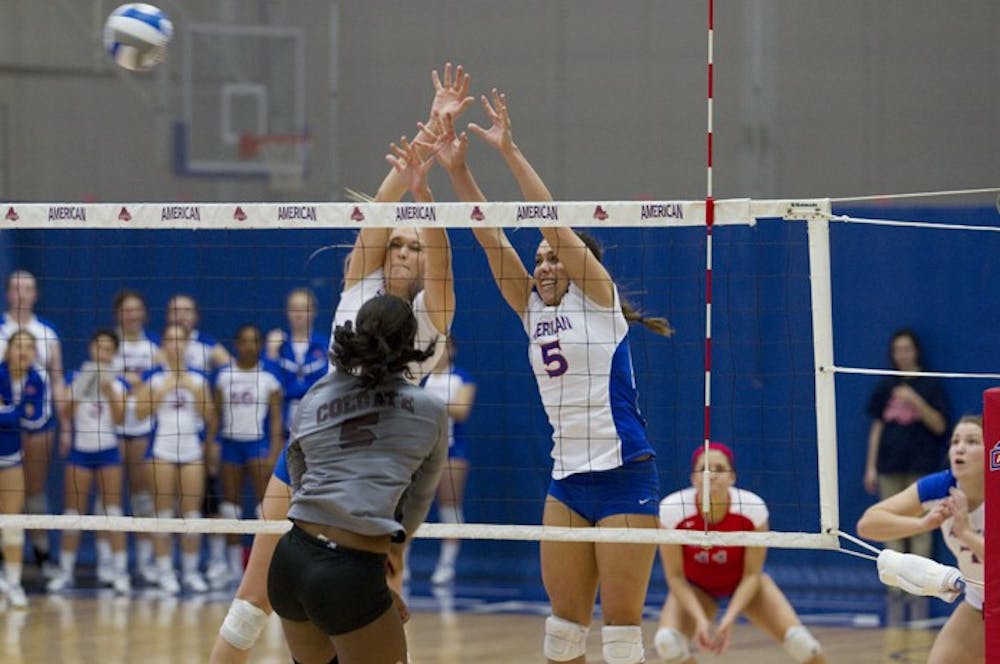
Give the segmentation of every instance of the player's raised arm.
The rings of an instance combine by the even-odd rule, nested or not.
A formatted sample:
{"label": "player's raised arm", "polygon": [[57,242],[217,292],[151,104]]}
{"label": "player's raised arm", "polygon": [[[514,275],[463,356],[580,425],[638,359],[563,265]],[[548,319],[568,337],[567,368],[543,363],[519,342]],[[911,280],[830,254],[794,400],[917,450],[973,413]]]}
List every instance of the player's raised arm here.
{"label": "player's raised arm", "polygon": [[492,273],[503,298],[519,316],[523,316],[527,308],[532,285],[532,278],[501,227],[492,228],[473,228],[473,234],[485,252]]}
{"label": "player's raised arm", "polygon": [[[601,306],[611,308],[614,304],[614,285],[610,275],[598,258],[588,247],[582,238],[569,227],[544,227],[540,229],[546,243],[540,245],[536,256],[536,266],[543,266],[549,263],[561,263],[570,281],[580,289],[586,297]],[[538,278],[538,268],[536,268],[536,278]]]}

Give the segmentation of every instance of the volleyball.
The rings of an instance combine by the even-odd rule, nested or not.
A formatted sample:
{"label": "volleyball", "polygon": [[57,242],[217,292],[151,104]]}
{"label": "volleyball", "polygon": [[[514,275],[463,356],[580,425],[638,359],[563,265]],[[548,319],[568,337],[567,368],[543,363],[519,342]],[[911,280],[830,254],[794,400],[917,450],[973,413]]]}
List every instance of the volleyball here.
{"label": "volleyball", "polygon": [[166,50],[173,33],[172,23],[164,13],[156,6],[144,3],[130,3],[119,6],[111,13],[105,23],[104,32],[104,47],[118,65],[133,71],[145,71],[153,68],[165,58]]}

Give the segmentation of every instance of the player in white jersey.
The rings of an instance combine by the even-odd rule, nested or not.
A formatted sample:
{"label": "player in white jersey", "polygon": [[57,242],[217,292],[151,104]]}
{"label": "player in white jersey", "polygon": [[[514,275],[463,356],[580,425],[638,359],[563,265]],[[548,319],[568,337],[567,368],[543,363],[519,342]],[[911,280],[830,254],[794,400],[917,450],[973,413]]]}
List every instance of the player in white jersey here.
{"label": "player in white jersey", "polygon": [[[24,329],[30,332],[36,340],[36,362],[47,373],[53,401],[56,406],[66,399],[62,354],[59,336],[52,324],[39,318],[34,310],[39,295],[37,281],[34,275],[24,270],[16,270],[8,276],[6,284],[6,297],[8,308],[0,321],[0,358],[5,353],[9,338],[18,330]],[[23,449],[26,493],[26,512],[33,514],[44,514],[49,512],[47,503],[46,486],[51,455],[55,440],[56,418],[51,418],[35,430],[25,432]],[[32,531],[31,541],[38,564],[47,563],[49,555],[48,535],[46,531]],[[62,426],[62,439],[68,440],[69,422],[63,421]],[[52,408],[51,412],[58,414],[60,408]]]}
{"label": "player in white jersey", "polygon": [[[200,518],[204,487],[204,461],[202,434],[214,416],[208,382],[200,373],[187,369],[183,364],[187,341],[187,329],[180,325],[169,325],[164,330],[161,348],[164,364],[148,373],[145,382],[135,393],[136,413],[140,418],[154,416],[156,424],[152,448],[156,512],[159,519],[175,517],[175,505],[179,504],[183,518]],[[198,571],[200,540],[197,534],[186,534],[182,542],[182,579],[185,586],[198,593],[207,590],[208,586]],[[168,534],[157,534],[154,538],[160,587],[173,594],[180,590],[173,569],[172,540]]]}
{"label": "player in white jersey", "polygon": [[[222,518],[238,519],[242,517],[243,496],[241,492],[245,479],[249,476],[256,504],[262,501],[268,480],[284,444],[284,428],[282,418],[282,388],[274,366],[262,362],[263,335],[257,326],[249,324],[240,327],[235,334],[236,359],[234,363],[219,370],[212,381],[218,434],[209,433],[207,444],[213,466],[216,458],[221,459],[222,502],[218,511]],[[239,580],[243,570],[241,535],[233,534],[228,537],[228,561],[225,580]]]}
{"label": "player in white jersey", "polygon": [[[334,319],[335,326],[354,318],[364,302],[378,295],[390,293],[411,301],[417,322],[416,347],[422,350],[429,341],[436,341],[434,355],[411,365],[409,380],[420,381],[435,365],[445,350],[440,340],[447,335],[454,314],[455,304],[450,245],[444,229],[399,227],[394,229],[362,227],[347,262],[343,290]],[[278,538],[272,535],[257,535],[242,581],[215,643],[210,660],[214,664],[234,664],[246,662],[271,609],[267,596],[267,572]],[[409,189],[416,200],[429,199],[431,191],[426,186],[426,175],[430,164],[416,155],[416,148],[401,138],[401,145],[389,160],[393,167],[381,184],[374,198],[375,202],[396,202]],[[433,71],[435,94],[431,110],[431,118],[448,115],[457,117],[474,101],[468,95],[469,77],[460,66],[453,73],[450,62],[445,69],[443,82]],[[269,481],[261,509],[265,519],[282,519],[287,516],[290,495],[287,481],[278,477],[276,472]],[[395,546],[390,553],[390,585],[399,592],[402,578],[402,550]],[[422,129],[419,138],[423,141],[435,141],[438,135]]]}
{"label": "player in white jersey", "polygon": [[[119,347],[113,364],[128,385],[125,415],[120,431],[120,448],[125,467],[133,516],[147,518],[156,516],[152,492],[153,480],[150,458],[153,423],[151,417],[139,418],[136,414],[135,392],[143,384],[143,376],[160,362],[160,351],[158,339],[146,330],[148,311],[144,298],[137,290],[125,288],[114,296],[113,307],[119,339]],[[157,583],[158,577],[153,559],[153,544],[149,533],[137,533],[135,550],[137,571],[147,583]],[[110,546],[105,536],[99,535],[97,541],[97,573],[99,580],[110,583],[113,579],[113,566]]]}
{"label": "player in white jersey", "polygon": [[[166,324],[183,324],[189,331],[189,340],[185,357],[185,365],[189,368],[199,371],[210,377],[216,370],[229,364],[231,358],[226,348],[212,337],[203,333],[199,328],[200,314],[198,305],[193,296],[179,293],[174,295],[168,300],[166,310]],[[209,558],[205,577],[221,586],[227,581],[229,567],[226,560],[226,536],[220,533],[205,535],[209,548]],[[222,491],[217,469],[206,463],[205,497],[202,512],[207,517],[218,517]]]}
{"label": "player in white jersey", "polygon": [[[666,320],[644,318],[621,300],[612,278],[601,263],[600,247],[588,237],[564,227],[541,229],[543,238],[535,254],[533,274],[526,268],[501,228],[473,228],[474,234],[483,248],[502,297],[521,318],[529,339],[529,358],[553,433],[553,475],[543,513],[543,525],[577,527],[626,527],[655,528],[659,490],[653,450],[645,436],[645,421],[640,413],[627,337],[630,321],[641,322],[656,333],[669,334],[671,330]],[[595,598],[599,586],[603,618],[603,654],[606,662],[630,664],[644,661],[641,628],[643,606],[655,552],[655,545],[541,542],[542,577],[553,611],[547,621],[543,650],[548,662],[583,662]],[[514,143],[505,96],[493,90],[492,104],[483,96],[483,106],[493,123],[489,130],[470,124],[470,129],[502,154],[527,201],[552,201],[547,187]],[[466,200],[485,200],[469,174],[461,188]],[[450,120],[446,118],[445,133],[456,136]],[[465,135],[453,139],[461,146]]]}
{"label": "player in white jersey", "polygon": [[[440,523],[464,523],[462,504],[469,468],[468,442],[464,433],[464,424],[470,416],[476,393],[476,384],[468,373],[454,365],[454,359],[457,352],[453,336],[448,336],[447,351],[433,371],[425,379],[422,387],[446,403],[449,417],[448,461],[439,484],[436,497]],[[438,562],[430,579],[434,585],[450,584],[455,578],[455,564],[460,546],[460,539],[442,540]]]}
{"label": "player in white jersey", "polygon": [[[123,378],[117,376],[112,364],[119,343],[117,335],[109,330],[99,330],[92,335],[88,346],[89,358],[68,381],[70,400],[64,404],[73,427],[71,446],[60,445],[60,454],[67,459],[64,478],[65,496],[64,515],[75,516],[86,513],[91,487],[97,486],[97,508],[109,516],[122,516],[122,493],[123,479],[117,431],[123,421],[127,388]],[[67,530],[62,533],[59,571],[47,584],[48,592],[59,592],[71,586],[80,538],[79,531]],[[112,552],[114,576],[111,583],[116,591],[124,594],[130,590],[124,532],[116,531],[107,535]]]}
{"label": "player in white jersey", "polygon": [[985,662],[983,611],[983,592],[985,551],[984,446],[982,419],[977,416],[965,416],[960,419],[953,431],[948,451],[949,469],[923,477],[903,491],[868,508],[857,524],[857,532],[863,537],[879,541],[889,541],[940,528],[946,544],[957,560],[959,569],[967,582],[964,601],[954,610],[934,641],[927,664],[980,664]]}

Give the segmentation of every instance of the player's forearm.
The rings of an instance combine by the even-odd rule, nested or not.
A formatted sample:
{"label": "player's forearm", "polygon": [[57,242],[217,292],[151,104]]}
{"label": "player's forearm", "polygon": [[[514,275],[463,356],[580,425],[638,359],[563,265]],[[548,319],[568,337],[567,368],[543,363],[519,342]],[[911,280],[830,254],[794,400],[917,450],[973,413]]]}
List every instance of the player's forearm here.
{"label": "player's forearm", "polygon": [[735,590],[729,603],[725,614],[722,621],[732,625],[738,617],[746,608],[759,591],[761,583],[761,577],[759,573],[757,574],[745,574]]}
{"label": "player's forearm", "polygon": [[521,191],[525,201],[552,201],[552,196],[541,178],[516,145],[503,153],[505,160]]}
{"label": "player's forearm", "polygon": [[485,202],[486,200],[484,195],[480,189],[470,169],[467,165],[460,168],[449,171],[449,177],[458,200],[464,202]]}
{"label": "player's forearm", "polygon": [[858,533],[864,538],[883,542],[912,536],[930,530],[926,525],[922,517],[895,514],[876,506],[867,510],[862,516],[857,525]]}
{"label": "player's forearm", "polygon": [[686,578],[682,577],[668,577],[668,584],[670,592],[675,594],[682,609],[687,613],[698,623],[705,623],[710,622],[701,604]]}
{"label": "player's forearm", "polygon": [[969,529],[960,534],[955,533],[958,538],[964,545],[970,549],[975,556],[981,560],[985,560],[985,541],[983,536]]}

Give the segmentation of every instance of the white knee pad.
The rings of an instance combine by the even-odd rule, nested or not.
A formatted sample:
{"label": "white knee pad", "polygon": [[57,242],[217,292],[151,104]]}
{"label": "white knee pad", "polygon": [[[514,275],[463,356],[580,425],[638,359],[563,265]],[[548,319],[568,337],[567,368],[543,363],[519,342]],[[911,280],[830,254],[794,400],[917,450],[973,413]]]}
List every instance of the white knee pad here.
{"label": "white knee pad", "polygon": [[152,517],[155,513],[155,504],[152,494],[145,492],[136,492],[131,498],[133,516],[138,517]]}
{"label": "white knee pad", "polygon": [[676,630],[666,627],[662,627],[656,632],[654,644],[658,654],[664,664],[680,664],[687,661],[692,656],[688,639],[683,634]]}
{"label": "white knee pad", "polygon": [[621,626],[603,626],[602,631],[602,652],[604,660],[607,664],[641,664],[645,661],[641,627],[636,625],[625,625]]}
{"label": "white knee pad", "polygon": [[789,628],[786,632],[783,644],[784,649],[789,653],[794,660],[800,664],[805,664],[821,653],[822,649],[820,644],[803,625],[797,625]]}
{"label": "white knee pad", "polygon": [[232,519],[236,520],[241,518],[241,513],[239,508],[235,503],[224,501],[219,504],[218,511],[219,517],[223,519]]}
{"label": "white knee pad", "polygon": [[27,495],[25,503],[26,511],[29,514],[47,514],[48,512],[47,498],[45,493],[36,493],[36,494]]}
{"label": "white knee pad", "polygon": [[122,517],[124,514],[123,509],[121,505],[106,505],[104,508],[104,514],[108,517]]}
{"label": "white knee pad", "polygon": [[223,639],[234,647],[240,650],[248,650],[255,644],[268,619],[268,614],[248,601],[240,598],[234,598],[219,632]]}
{"label": "white knee pad", "polygon": [[23,546],[25,539],[25,532],[23,528],[15,528],[10,527],[0,529],[0,537],[2,537],[2,542],[3,546]]}
{"label": "white knee pad", "polygon": [[439,507],[439,518],[441,523],[455,523],[453,524],[464,523],[462,507],[455,505],[443,505]]}
{"label": "white knee pad", "polygon": [[555,616],[549,616],[546,620],[545,628],[544,653],[545,657],[554,661],[569,661],[582,656],[586,653],[586,640],[589,632],[589,628]]}

